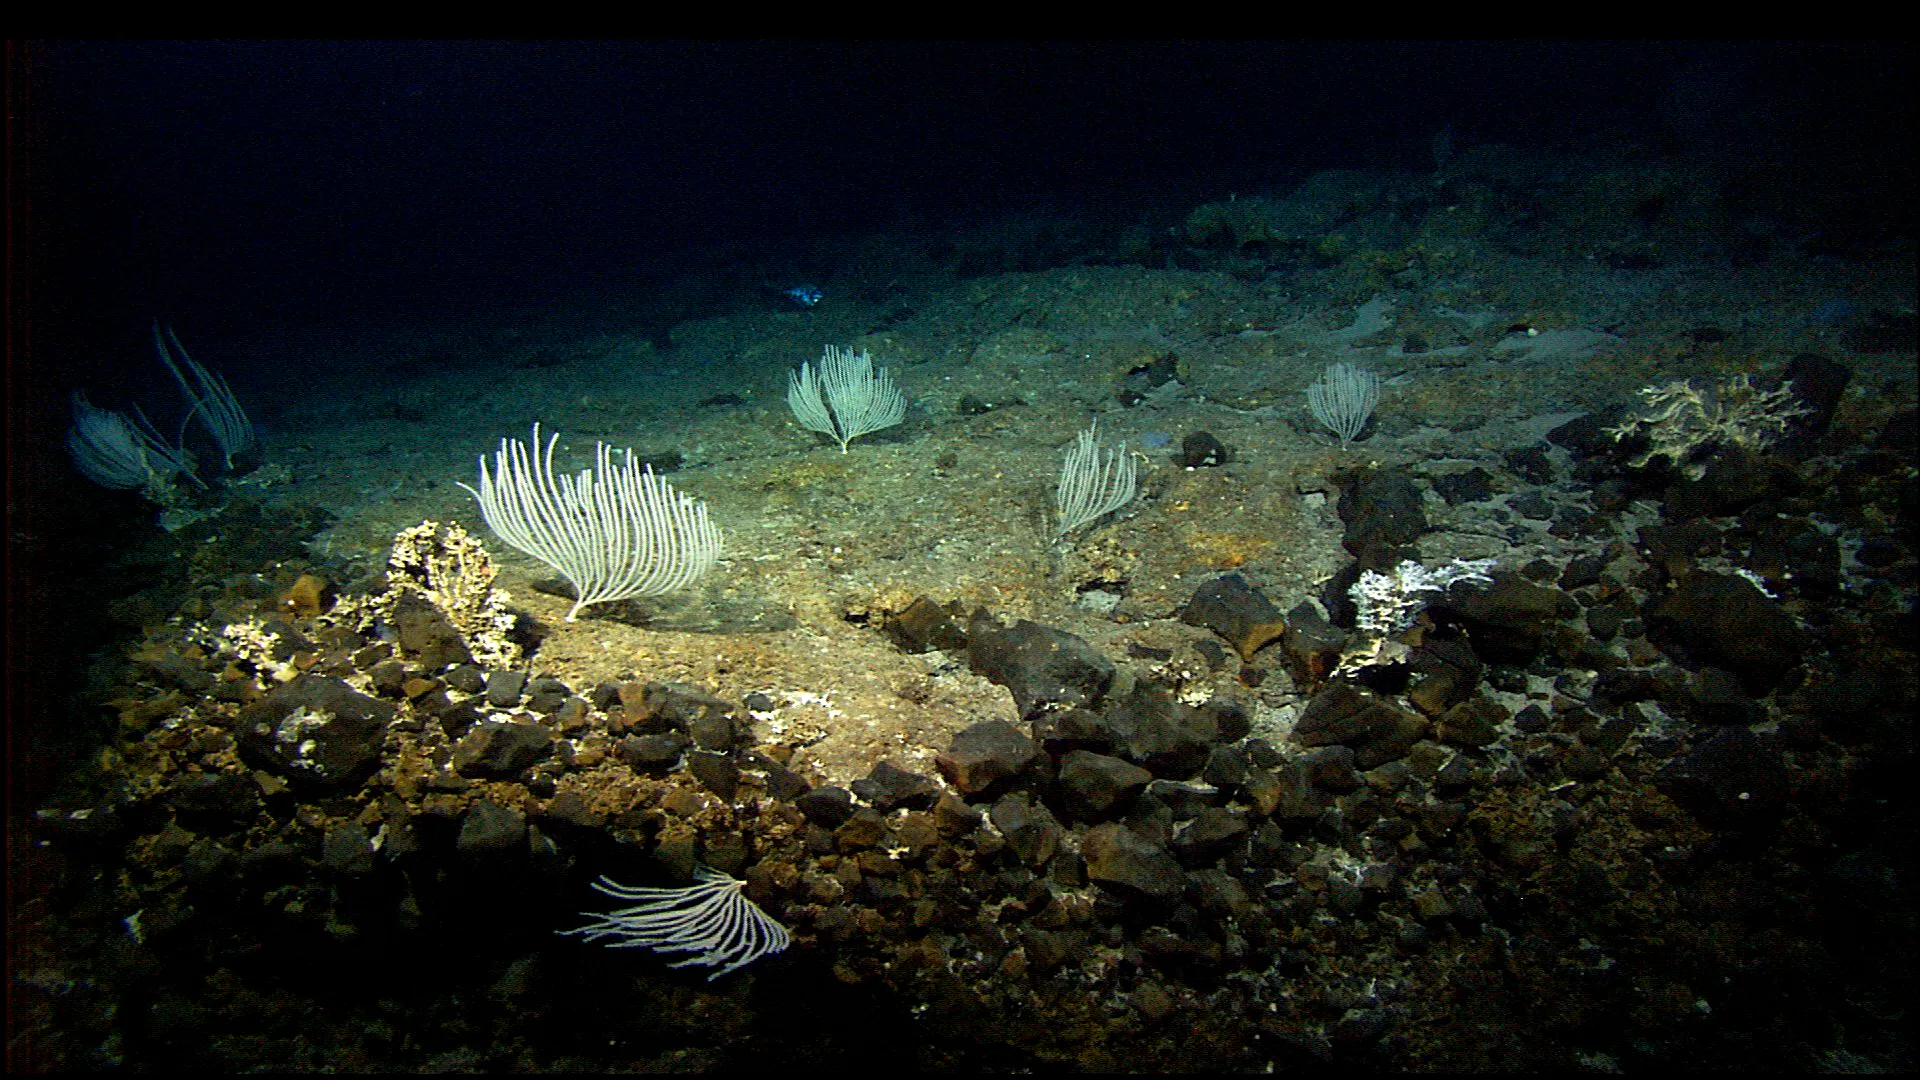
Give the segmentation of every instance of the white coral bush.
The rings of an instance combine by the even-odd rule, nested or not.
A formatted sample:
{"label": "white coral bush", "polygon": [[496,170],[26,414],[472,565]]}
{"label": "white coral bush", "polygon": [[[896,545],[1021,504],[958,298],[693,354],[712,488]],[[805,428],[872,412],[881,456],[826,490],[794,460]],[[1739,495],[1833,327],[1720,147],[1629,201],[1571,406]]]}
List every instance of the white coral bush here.
{"label": "white coral bush", "polygon": [[1488,572],[1494,565],[1495,559],[1476,560],[1454,560],[1430,569],[1415,561],[1403,560],[1389,574],[1365,569],[1347,592],[1357,607],[1356,627],[1368,640],[1360,650],[1343,657],[1338,670],[1348,670],[1389,661],[1388,641],[1409,628],[1431,598],[1428,594],[1443,592],[1459,581],[1491,582]]}
{"label": "white coral bush", "polygon": [[457,524],[426,521],[397,533],[389,556],[386,591],[374,597],[341,599],[329,616],[350,622],[363,631],[380,621],[392,621],[396,604],[403,595],[418,595],[439,610],[462,635],[476,663],[490,669],[510,669],[521,660],[521,649],[510,637],[518,617],[506,607],[513,597],[493,585],[498,571],[484,545]]}
{"label": "white coral bush", "polygon": [[1648,439],[1648,449],[1630,462],[1635,467],[1644,467],[1656,457],[1667,456],[1689,479],[1698,480],[1706,473],[1702,455],[1726,444],[1761,451],[1788,432],[1791,422],[1810,411],[1796,400],[1789,383],[1765,392],[1754,385],[1744,373],[1725,380],[1685,379],[1644,388],[1638,393],[1645,403],[1642,412],[1607,430],[1616,443],[1644,432]]}
{"label": "white coral bush", "polygon": [[1492,581],[1487,573],[1496,560],[1455,560],[1431,569],[1413,560],[1404,560],[1389,574],[1365,569],[1348,591],[1357,608],[1356,627],[1373,637],[1386,637],[1407,630],[1428,600],[1421,594],[1445,591],[1458,581]]}

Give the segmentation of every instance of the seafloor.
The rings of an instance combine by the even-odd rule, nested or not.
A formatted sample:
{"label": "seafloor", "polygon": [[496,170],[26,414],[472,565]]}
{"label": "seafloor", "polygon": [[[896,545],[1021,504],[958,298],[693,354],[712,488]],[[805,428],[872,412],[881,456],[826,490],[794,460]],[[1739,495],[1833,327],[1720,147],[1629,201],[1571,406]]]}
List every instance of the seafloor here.
{"label": "seafloor", "polygon": [[[668,333],[540,331],[349,357],[319,341],[261,343],[298,385],[235,380],[265,433],[256,457],[164,531],[119,532],[77,604],[114,628],[84,681],[35,691],[63,729],[27,749],[78,767],[13,832],[16,1048],[37,1068],[676,1070],[743,1067],[1194,1069],[1905,1068],[1914,938],[1915,263],[1910,234],[1835,226],[1864,182],[1852,177],[1487,160],[1449,174],[1323,173],[1290,195],[1205,205],[1169,229],[1052,223],[849,241],[811,309],[766,290]],[[491,537],[467,492],[477,457],[539,422],[564,435],[555,460],[586,468],[596,440],[635,449],[708,506],[727,537],[723,562],[680,594],[591,607],[577,623],[553,571]],[[698,860],[739,877],[794,945],[722,979],[556,934],[605,904],[587,883],[680,884]],[[396,615],[387,564],[396,535],[425,521],[460,524],[492,553],[514,630],[481,648],[470,615],[418,599]],[[868,350],[910,399],[905,422],[839,449],[792,422],[786,373],[830,343]],[[1694,461],[1669,462],[1608,433],[1647,408],[1637,392],[1686,380],[1727,395],[1743,376],[1772,398],[1778,437],[1703,436]],[[1050,517],[1063,448],[1096,417],[1103,437],[1144,454],[1139,499],[1070,543],[1054,543]],[[1495,560],[1491,580],[1444,592],[1371,664],[1347,586],[1405,561]],[[1345,449],[1307,413],[1303,391],[1335,360],[1372,368],[1385,388],[1364,435]],[[300,710],[317,726],[326,769],[261,733]]]}

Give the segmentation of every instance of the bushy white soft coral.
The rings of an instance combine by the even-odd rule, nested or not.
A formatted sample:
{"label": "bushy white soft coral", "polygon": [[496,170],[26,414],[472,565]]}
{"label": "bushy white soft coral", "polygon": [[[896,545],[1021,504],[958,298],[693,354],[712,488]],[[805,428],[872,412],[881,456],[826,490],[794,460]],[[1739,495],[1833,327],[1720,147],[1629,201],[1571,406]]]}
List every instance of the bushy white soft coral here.
{"label": "bushy white soft coral", "polygon": [[1638,394],[1647,402],[1641,415],[1631,417],[1607,431],[1617,442],[1644,432],[1649,439],[1648,449],[1630,462],[1634,467],[1644,467],[1656,457],[1667,456],[1688,478],[1696,480],[1705,474],[1705,464],[1697,459],[1706,452],[1726,444],[1760,451],[1787,432],[1791,421],[1810,412],[1796,400],[1789,384],[1765,392],[1756,387],[1745,373],[1726,380],[1686,379],[1644,388]]}
{"label": "bushy white soft coral", "polygon": [[1387,662],[1406,652],[1404,645],[1396,641],[1389,650],[1391,638],[1412,626],[1416,616],[1429,600],[1425,594],[1443,592],[1458,581],[1492,581],[1487,573],[1496,561],[1492,559],[1475,560],[1454,560],[1430,570],[1414,560],[1401,561],[1390,574],[1365,569],[1347,592],[1357,608],[1356,629],[1368,637],[1363,647],[1343,657],[1336,671],[1346,671]]}
{"label": "bushy white soft coral", "polygon": [[269,631],[258,619],[249,619],[243,622],[223,626],[215,645],[222,654],[233,656],[252,665],[257,672],[278,682],[290,681],[300,672],[289,660],[278,659],[278,654],[284,651],[282,639]]}
{"label": "bushy white soft coral", "polygon": [[457,525],[426,521],[397,533],[389,557],[386,592],[363,599],[343,599],[332,611],[332,617],[350,620],[362,631],[377,621],[390,621],[401,595],[419,595],[441,611],[464,638],[476,662],[485,667],[500,669],[513,667],[520,661],[520,648],[509,636],[518,618],[507,608],[511,595],[493,585],[498,571],[483,544]]}
{"label": "bushy white soft coral", "polygon": [[1356,627],[1374,638],[1383,638],[1407,630],[1426,601],[1421,594],[1444,591],[1459,581],[1491,581],[1486,572],[1494,565],[1495,559],[1461,561],[1456,559],[1430,570],[1414,560],[1404,560],[1388,575],[1366,569],[1348,591],[1358,610]]}

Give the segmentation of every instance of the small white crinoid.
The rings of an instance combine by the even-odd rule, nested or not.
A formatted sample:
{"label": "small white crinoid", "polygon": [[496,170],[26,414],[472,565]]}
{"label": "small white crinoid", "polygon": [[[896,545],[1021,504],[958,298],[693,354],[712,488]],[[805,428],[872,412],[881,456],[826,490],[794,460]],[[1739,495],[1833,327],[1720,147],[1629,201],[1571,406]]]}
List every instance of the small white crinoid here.
{"label": "small white crinoid", "polygon": [[719,967],[708,978],[709,982],[767,955],[779,953],[790,945],[788,930],[742,894],[745,883],[703,865],[694,866],[694,885],[684,888],[623,887],[602,876],[593,888],[616,899],[637,901],[636,905],[602,914],[582,913],[599,920],[585,927],[559,932],[564,935],[579,935],[590,941],[606,939],[611,947],[639,947],[662,953],[695,953],[668,966],[675,968],[694,966]]}

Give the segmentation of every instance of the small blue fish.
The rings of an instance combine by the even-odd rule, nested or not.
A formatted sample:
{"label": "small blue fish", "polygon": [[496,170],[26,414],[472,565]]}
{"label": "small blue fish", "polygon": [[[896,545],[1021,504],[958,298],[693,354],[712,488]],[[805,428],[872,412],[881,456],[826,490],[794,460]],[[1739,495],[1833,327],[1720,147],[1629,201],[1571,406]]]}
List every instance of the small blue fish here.
{"label": "small blue fish", "polygon": [[809,285],[800,285],[785,290],[783,294],[805,307],[811,307],[817,305],[824,297],[824,292],[820,288]]}

